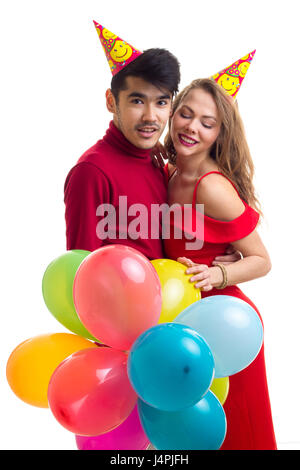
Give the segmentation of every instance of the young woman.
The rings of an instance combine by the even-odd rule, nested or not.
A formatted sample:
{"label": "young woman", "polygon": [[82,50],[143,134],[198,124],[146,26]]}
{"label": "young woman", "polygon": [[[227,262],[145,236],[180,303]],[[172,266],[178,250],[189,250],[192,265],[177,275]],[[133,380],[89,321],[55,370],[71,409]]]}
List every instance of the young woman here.
{"label": "young woman", "polygon": [[[193,204],[193,211],[196,204],[204,204],[204,242],[202,248],[197,250],[186,250],[186,238],[180,239],[172,238],[164,240],[166,256],[171,259],[176,259],[188,266],[187,273],[193,273],[191,280],[202,292],[202,297],[213,295],[230,295],[246,301],[259,313],[255,305],[236,285],[265,275],[272,269],[269,255],[258,234],[256,228],[261,213],[252,182],[254,169],[237,106],[219,85],[210,79],[200,79],[194,81],[176,97],[165,143],[165,147],[169,160],[168,169],[168,184],[169,204]],[[230,377],[229,395],[224,405],[228,425],[226,438],[221,449],[276,449],[265,367],[263,346],[258,356],[246,369]],[[242,254],[241,259],[234,263],[220,263],[215,258],[222,255],[230,245]]]}

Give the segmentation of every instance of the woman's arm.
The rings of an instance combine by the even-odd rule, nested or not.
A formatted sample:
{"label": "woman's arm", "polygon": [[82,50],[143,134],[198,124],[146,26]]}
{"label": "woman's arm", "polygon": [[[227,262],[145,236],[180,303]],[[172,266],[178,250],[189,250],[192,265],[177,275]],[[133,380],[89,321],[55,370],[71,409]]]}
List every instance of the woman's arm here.
{"label": "woman's arm", "polygon": [[[243,259],[227,265],[225,267],[227,275],[228,285],[234,285],[240,283],[249,281],[266,275],[271,270],[271,261],[268,253],[258,233],[255,229],[252,233],[240,240],[231,242],[232,246],[243,254]],[[244,205],[231,184],[220,175],[212,174],[203,179],[198,186],[197,197],[197,203],[204,203],[204,212],[211,217],[220,220],[232,220],[240,216],[244,209]],[[189,281],[195,282],[195,286],[204,290],[210,290],[221,285],[223,280],[223,275],[221,269],[217,266],[208,267],[205,265],[193,265],[186,270],[187,274],[193,274]],[[178,261],[189,266],[191,265],[186,258],[178,258]]]}
{"label": "woman's arm", "polygon": [[[260,238],[256,230],[248,236],[238,241],[231,243],[235,248],[243,254],[243,259],[225,266],[227,275],[228,285],[233,285],[249,281],[266,275],[271,270],[271,261],[268,253]],[[195,282],[195,287],[200,288],[206,291],[210,290],[221,285],[223,281],[223,275],[221,270],[218,266],[210,267],[203,265],[191,264],[187,258],[178,258],[178,261],[188,266],[186,273],[194,275],[190,278],[190,282]]]}
{"label": "woman's arm", "polygon": [[[255,229],[253,232],[246,237],[231,244],[242,253],[243,258],[235,263],[230,264],[225,267],[227,273],[228,285],[233,285],[249,281],[266,275],[271,269],[271,261],[268,253],[259,235]],[[211,282],[212,286],[216,287],[221,284],[223,277],[219,267],[215,266],[210,268]],[[221,283],[219,281],[221,273]]]}

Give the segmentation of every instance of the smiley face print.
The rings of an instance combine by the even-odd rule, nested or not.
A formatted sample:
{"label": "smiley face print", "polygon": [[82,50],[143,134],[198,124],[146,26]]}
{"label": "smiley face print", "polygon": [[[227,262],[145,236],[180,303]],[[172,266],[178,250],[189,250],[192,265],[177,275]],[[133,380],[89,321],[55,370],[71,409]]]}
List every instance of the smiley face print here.
{"label": "smiley face print", "polygon": [[240,75],[240,76],[244,78],[247,72],[250,65],[250,63],[246,61],[245,62],[241,62],[238,67],[238,68]]}
{"label": "smiley face print", "polygon": [[112,39],[116,39],[117,37],[117,35],[108,30],[109,29],[103,28],[102,32],[103,38],[107,40]]}
{"label": "smiley face print", "polygon": [[120,40],[117,40],[114,45],[114,46],[110,52],[111,58],[116,62],[124,62],[130,57],[131,57],[133,51],[132,50],[131,46],[124,41]]}
{"label": "smiley face print", "polygon": [[220,77],[217,82],[228,94],[232,96],[236,93],[238,89],[240,84],[239,79],[238,77],[231,76],[225,73],[220,76]]}

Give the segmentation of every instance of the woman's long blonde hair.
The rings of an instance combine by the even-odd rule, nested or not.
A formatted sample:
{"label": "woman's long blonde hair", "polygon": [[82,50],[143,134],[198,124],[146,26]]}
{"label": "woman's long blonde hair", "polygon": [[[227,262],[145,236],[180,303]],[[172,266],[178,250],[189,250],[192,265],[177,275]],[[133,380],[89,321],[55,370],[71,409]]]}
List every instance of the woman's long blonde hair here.
{"label": "woman's long blonde hair", "polygon": [[[244,127],[237,106],[220,86],[214,80],[208,79],[196,79],[179,93],[174,100],[172,116],[191,90],[199,88],[209,93],[215,101],[221,122],[221,128],[218,136],[210,151],[210,156],[216,163],[220,171],[234,183],[242,199],[262,215],[260,204],[256,196],[252,180],[254,175],[254,166],[245,135]],[[176,166],[176,152],[170,135],[171,117],[169,123],[169,129],[165,139],[164,143],[168,158],[170,163]]]}

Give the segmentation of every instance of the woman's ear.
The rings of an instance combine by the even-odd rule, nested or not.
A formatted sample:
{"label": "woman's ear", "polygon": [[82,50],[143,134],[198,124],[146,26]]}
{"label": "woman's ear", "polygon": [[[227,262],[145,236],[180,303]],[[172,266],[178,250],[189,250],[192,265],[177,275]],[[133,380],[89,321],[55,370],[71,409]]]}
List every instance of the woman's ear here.
{"label": "woman's ear", "polygon": [[116,113],[116,103],[115,98],[112,93],[111,89],[108,89],[106,92],[106,106],[108,111],[114,114]]}

